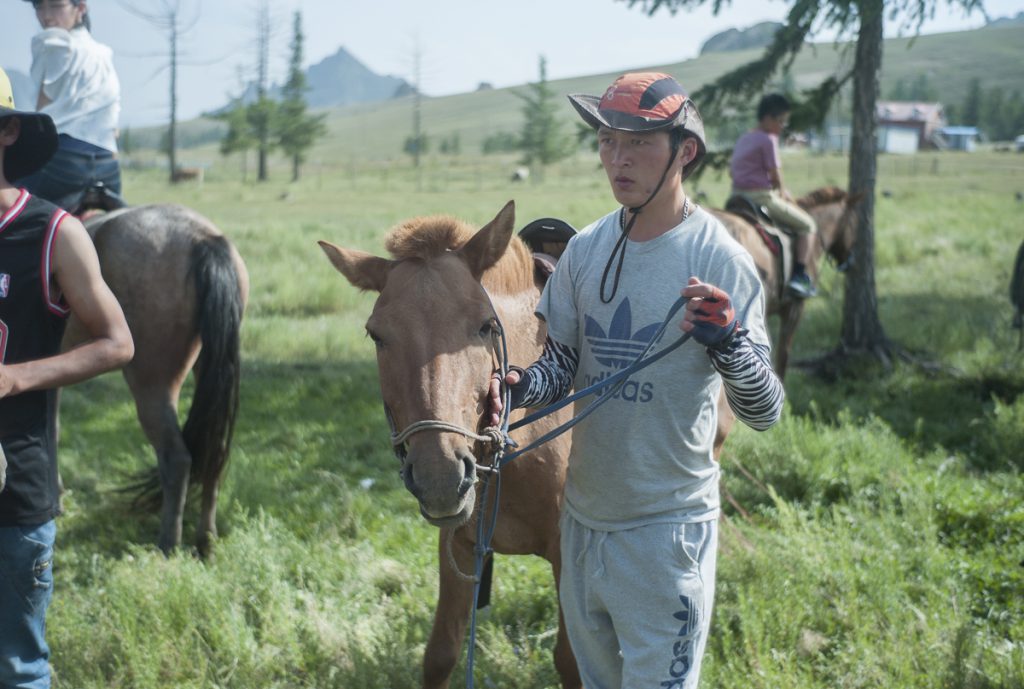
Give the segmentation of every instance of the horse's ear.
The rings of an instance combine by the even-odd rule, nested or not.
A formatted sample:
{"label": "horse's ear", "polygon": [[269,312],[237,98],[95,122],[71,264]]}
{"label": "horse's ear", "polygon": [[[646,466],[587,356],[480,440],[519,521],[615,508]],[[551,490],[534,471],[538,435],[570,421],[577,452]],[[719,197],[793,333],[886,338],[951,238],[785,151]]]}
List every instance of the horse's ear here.
{"label": "horse's ear", "polygon": [[354,286],[360,289],[380,292],[384,286],[389,272],[394,262],[362,251],[342,248],[326,241],[319,241],[318,243],[336,269]]}
{"label": "horse's ear", "polygon": [[474,277],[479,279],[485,271],[496,263],[502,257],[508,246],[513,233],[514,227],[515,206],[513,201],[509,201],[496,216],[492,221],[482,228],[460,249],[460,253],[464,256]]}

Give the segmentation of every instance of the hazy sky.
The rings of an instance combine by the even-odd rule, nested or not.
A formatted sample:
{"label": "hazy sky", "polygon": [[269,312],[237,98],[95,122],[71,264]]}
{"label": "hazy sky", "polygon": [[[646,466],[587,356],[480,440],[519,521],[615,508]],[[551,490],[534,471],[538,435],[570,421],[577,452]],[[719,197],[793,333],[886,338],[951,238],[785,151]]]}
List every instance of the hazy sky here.
{"label": "hazy sky", "polygon": [[[301,9],[306,37],[306,64],[315,63],[343,46],[374,72],[413,79],[415,56],[419,53],[421,85],[427,95],[445,95],[473,90],[483,80],[500,88],[536,80],[539,55],[546,56],[549,80],[681,61],[697,56],[701,44],[714,33],[730,28],[745,28],[764,20],[783,21],[791,3],[780,0],[735,0],[715,17],[705,8],[672,16],[663,10],[653,18],[617,0],[345,0],[270,0],[276,33],[271,53],[272,80],[281,81],[286,68],[293,10]],[[179,115],[187,119],[225,103],[229,94],[239,92],[239,72],[254,65],[255,0],[177,0],[188,15],[198,12],[198,22],[184,38],[179,90]],[[125,4],[154,10],[175,0],[89,0],[95,38],[112,47],[122,85],[125,127],[165,121],[167,107],[166,36],[123,8]],[[0,0],[0,66],[29,72],[31,36],[39,29],[30,4],[15,0]],[[963,30],[984,24],[981,13],[966,15],[943,0],[936,0],[936,17],[924,25],[923,34]],[[1024,0],[984,0],[990,17],[1011,16],[1024,10]],[[886,36],[897,35],[898,25],[889,25]],[[830,34],[818,34],[817,39],[832,39]]]}

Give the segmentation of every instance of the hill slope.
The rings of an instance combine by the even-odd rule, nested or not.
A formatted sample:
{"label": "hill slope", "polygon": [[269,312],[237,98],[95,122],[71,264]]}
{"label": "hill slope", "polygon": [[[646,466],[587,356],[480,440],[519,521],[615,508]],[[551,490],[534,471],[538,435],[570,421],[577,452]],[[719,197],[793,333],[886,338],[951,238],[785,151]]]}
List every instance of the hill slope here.
{"label": "hill slope", "polygon": [[[954,33],[892,38],[885,40],[881,89],[882,95],[900,80],[910,81],[924,74],[939,91],[945,104],[962,104],[971,78],[979,78],[984,88],[1001,87],[1008,93],[1024,90],[1024,24],[1010,24]],[[379,102],[327,109],[329,134],[312,153],[311,160],[334,164],[355,160],[385,160],[401,157],[402,143],[412,130],[412,98],[402,98]],[[422,100],[423,129],[435,143],[458,132],[463,154],[477,154],[485,137],[496,132],[518,132],[522,124],[522,101],[514,95],[523,88],[513,87]],[[728,71],[760,57],[760,48],[737,51],[708,53],[695,59],[664,65],[625,65],[619,72],[590,75],[548,82],[553,90],[561,96],[571,93],[600,93],[620,72],[641,69],[654,69],[674,74],[691,93]],[[853,61],[852,44],[809,44],[796,58],[790,71],[796,89],[809,88]],[[207,130],[207,141],[212,122],[199,121],[185,125],[185,132]],[[567,131],[571,131],[575,118],[568,104],[561,112]],[[217,157],[211,146],[207,155]]]}

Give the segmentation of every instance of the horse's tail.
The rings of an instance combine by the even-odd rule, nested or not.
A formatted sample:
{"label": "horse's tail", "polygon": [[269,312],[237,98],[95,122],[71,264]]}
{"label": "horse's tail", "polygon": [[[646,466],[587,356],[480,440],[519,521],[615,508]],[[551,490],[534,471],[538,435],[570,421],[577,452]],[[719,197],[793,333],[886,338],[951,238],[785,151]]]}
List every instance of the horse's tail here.
{"label": "horse's tail", "polygon": [[201,341],[201,351],[193,371],[195,382],[193,399],[183,431],[184,442],[192,458],[190,481],[208,486],[215,486],[228,461],[239,404],[240,366],[240,329],[244,308],[244,299],[239,275],[234,262],[231,246],[225,237],[218,235],[203,238],[193,246],[190,259],[190,275],[193,280],[196,294],[196,325]]}
{"label": "horse's tail", "polygon": [[[1022,329],[1022,312],[1024,312],[1024,243],[1022,243],[1017,253],[1011,280],[1010,291],[1010,298],[1015,310],[1012,326],[1017,329]],[[1022,331],[1019,347],[1024,346],[1024,331]]]}

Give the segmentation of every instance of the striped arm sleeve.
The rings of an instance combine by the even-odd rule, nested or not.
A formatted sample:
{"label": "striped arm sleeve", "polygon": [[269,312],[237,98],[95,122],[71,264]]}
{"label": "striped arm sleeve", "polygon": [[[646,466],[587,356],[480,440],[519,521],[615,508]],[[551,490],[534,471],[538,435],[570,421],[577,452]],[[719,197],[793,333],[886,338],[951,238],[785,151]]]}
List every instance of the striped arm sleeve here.
{"label": "striped arm sleeve", "polygon": [[722,377],[728,402],[738,418],[753,429],[760,431],[765,430],[777,422],[781,415],[784,398],[783,385],[772,368],[769,347],[751,342],[742,330],[725,348],[708,348],[712,364]]}
{"label": "striped arm sleeve", "polygon": [[566,397],[572,389],[579,361],[579,354],[575,348],[561,344],[548,337],[545,342],[544,350],[540,358],[521,373],[521,381],[512,387],[512,408],[535,407],[550,404]]}

